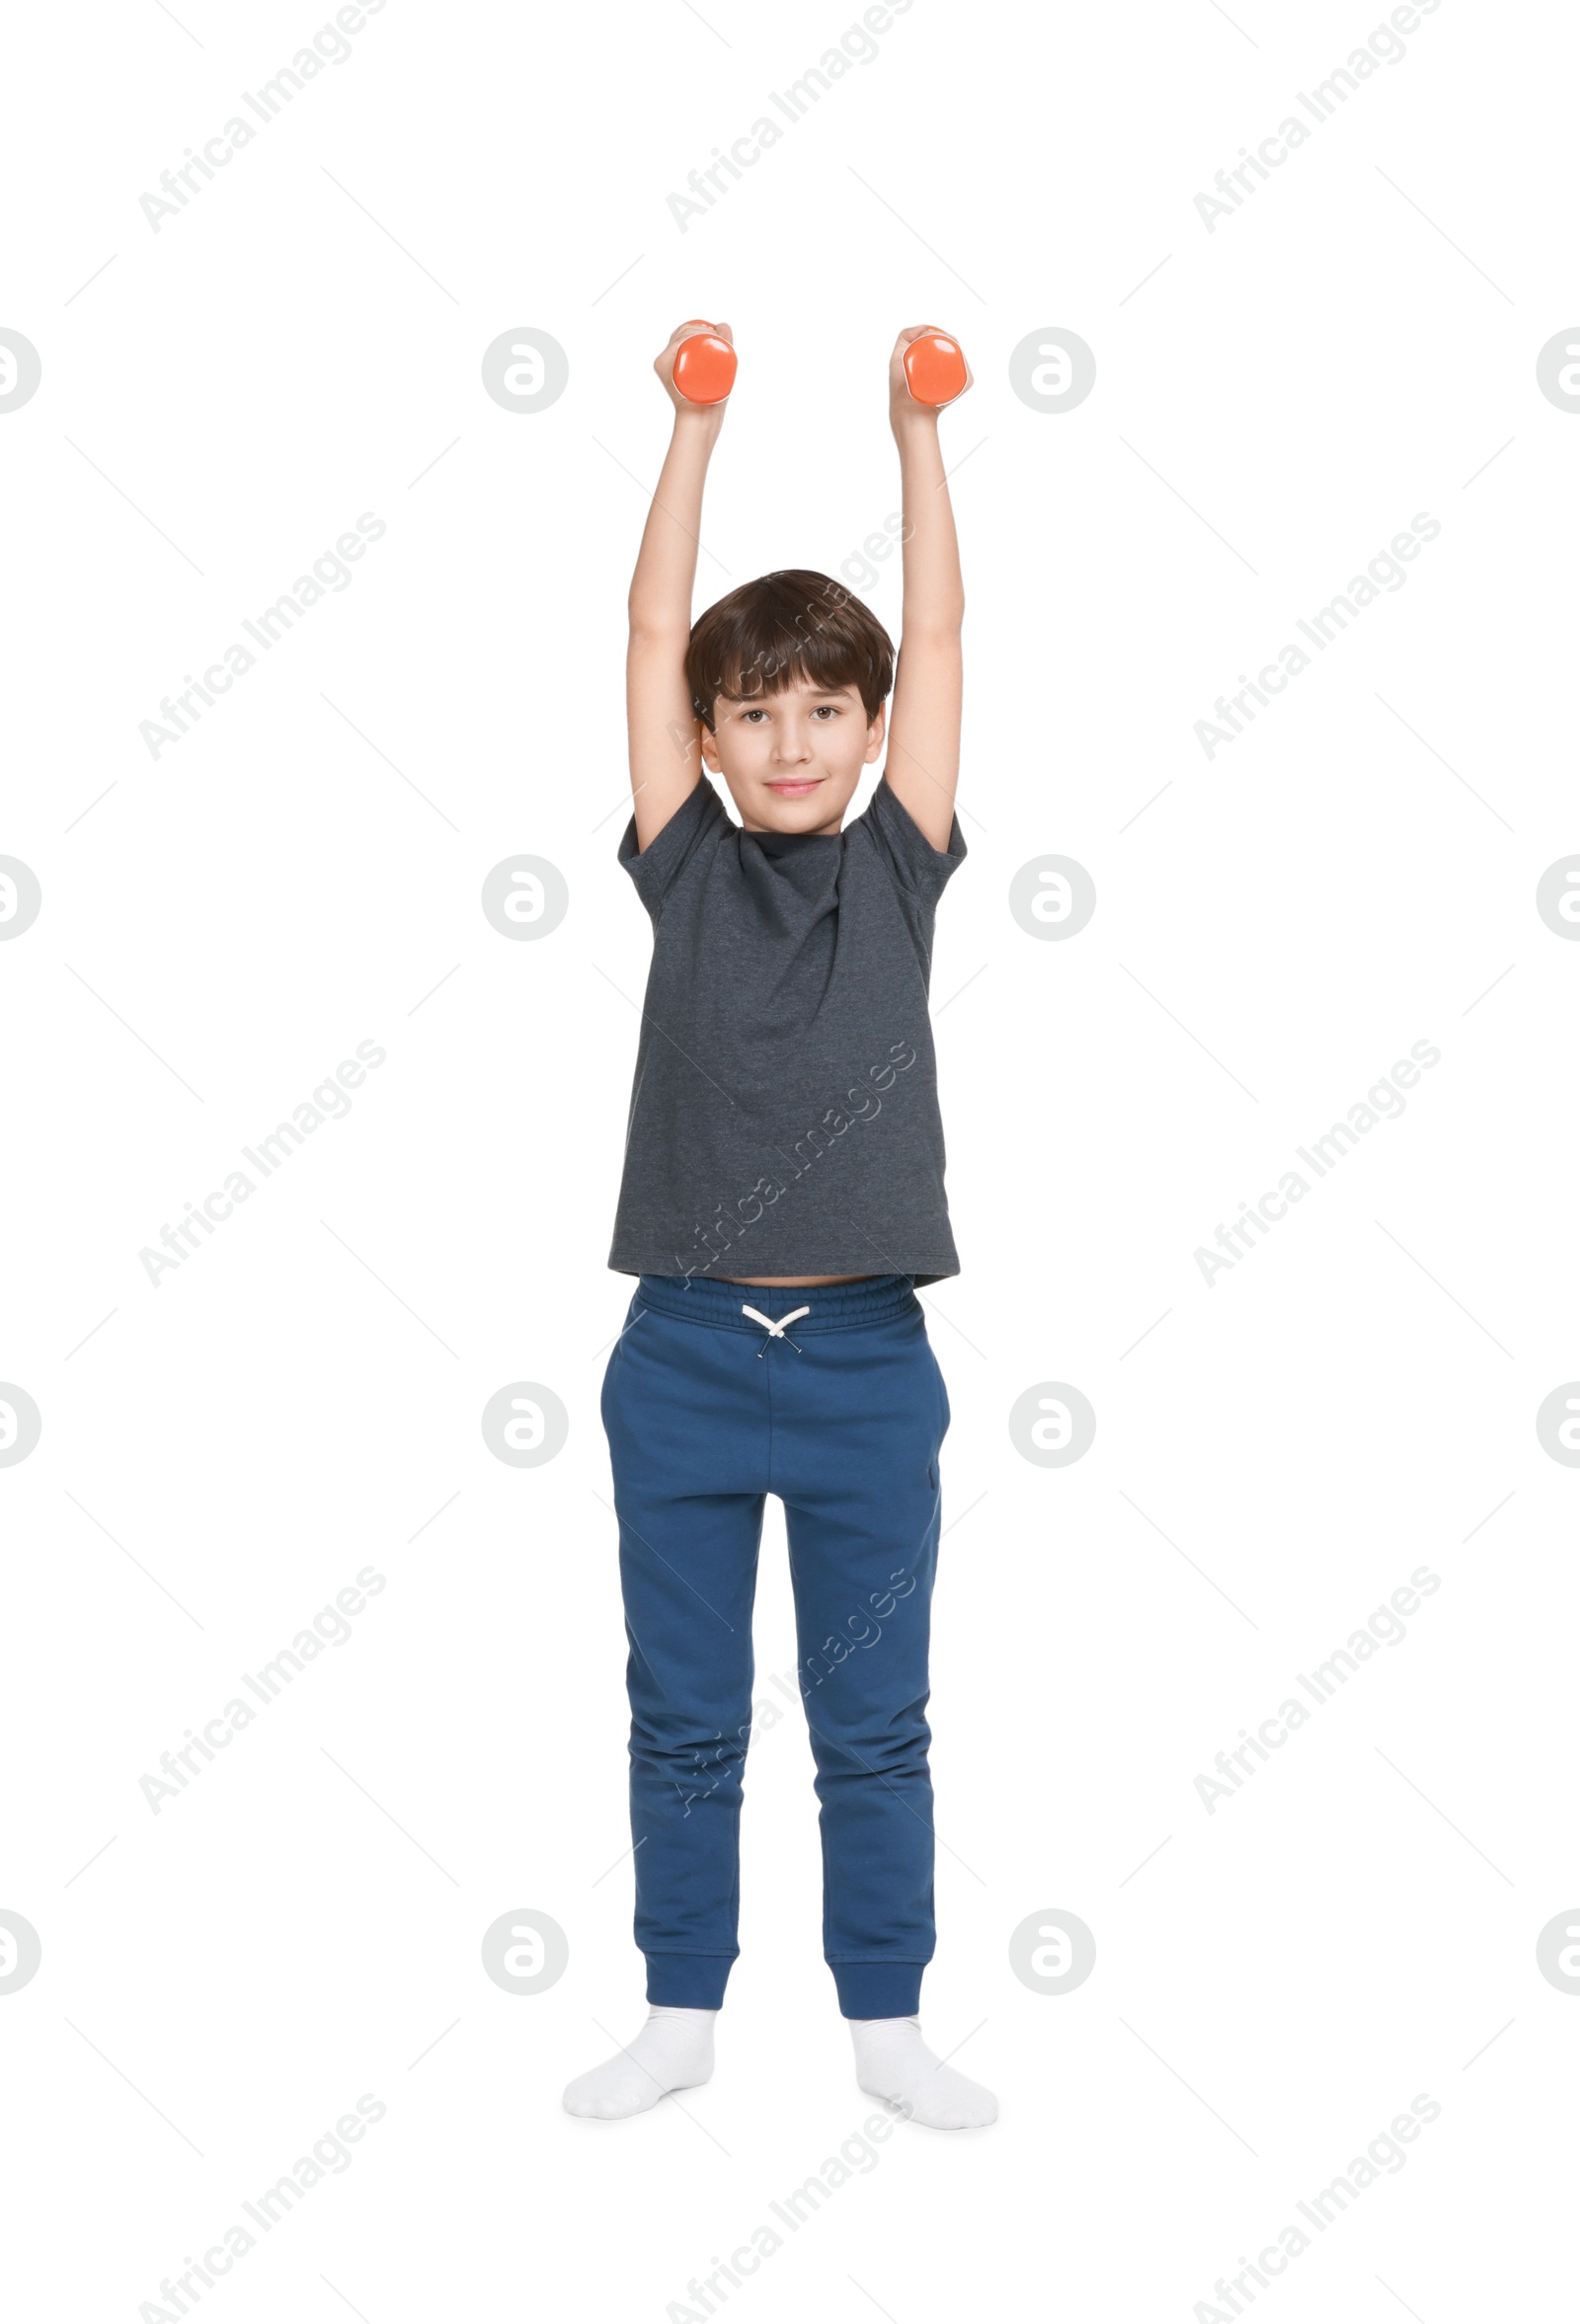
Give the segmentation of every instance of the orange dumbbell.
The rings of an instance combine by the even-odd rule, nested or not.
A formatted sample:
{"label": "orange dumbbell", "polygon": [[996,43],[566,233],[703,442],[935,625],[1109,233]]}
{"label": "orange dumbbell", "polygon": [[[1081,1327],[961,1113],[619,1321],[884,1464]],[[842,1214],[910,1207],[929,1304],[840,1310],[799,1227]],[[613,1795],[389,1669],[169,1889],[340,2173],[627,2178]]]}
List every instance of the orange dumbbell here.
{"label": "orange dumbbell", "polygon": [[908,346],[903,359],[909,393],[916,402],[936,408],[954,401],[967,386],[967,365],[960,344],[934,327],[928,328]]}
{"label": "orange dumbbell", "polygon": [[711,324],[702,319],[691,319],[681,327],[690,334],[676,350],[671,374],[678,394],[697,405],[714,405],[726,399],[734,386],[738,365],[737,353],[729,342],[716,334]]}

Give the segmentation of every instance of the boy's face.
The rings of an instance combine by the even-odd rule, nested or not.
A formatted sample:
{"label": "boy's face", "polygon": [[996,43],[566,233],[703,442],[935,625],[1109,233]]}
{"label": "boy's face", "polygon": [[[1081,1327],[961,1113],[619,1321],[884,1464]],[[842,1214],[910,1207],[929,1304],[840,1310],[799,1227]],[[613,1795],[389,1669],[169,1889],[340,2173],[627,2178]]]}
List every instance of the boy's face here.
{"label": "boy's face", "polygon": [[784,691],[741,701],[720,695],[714,705],[715,733],[700,729],[703,759],[711,773],[722,773],[747,829],[804,833],[835,833],[865,766],[876,760],[884,744],[886,705],[869,724],[857,687],[826,690],[799,676]]}

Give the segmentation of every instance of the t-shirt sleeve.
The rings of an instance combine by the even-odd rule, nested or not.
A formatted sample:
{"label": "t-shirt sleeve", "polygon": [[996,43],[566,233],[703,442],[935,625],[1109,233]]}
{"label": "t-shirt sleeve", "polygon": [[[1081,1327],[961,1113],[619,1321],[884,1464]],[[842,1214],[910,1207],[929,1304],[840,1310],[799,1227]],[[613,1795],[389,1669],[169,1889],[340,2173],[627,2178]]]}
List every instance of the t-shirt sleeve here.
{"label": "t-shirt sleeve", "polygon": [[719,834],[719,826],[730,821],[707,775],[700,775],[696,785],[646,849],[639,849],[634,813],[619,842],[618,861],[629,874],[651,917],[657,922],[677,880],[703,844]]}
{"label": "t-shirt sleeve", "polygon": [[951,876],[966,857],[967,849],[957,815],[953,817],[947,851],[940,851],[932,845],[889,784],[886,772],[881,778],[860,820],[868,826],[880,855],[899,884],[912,896],[927,905],[934,904]]}

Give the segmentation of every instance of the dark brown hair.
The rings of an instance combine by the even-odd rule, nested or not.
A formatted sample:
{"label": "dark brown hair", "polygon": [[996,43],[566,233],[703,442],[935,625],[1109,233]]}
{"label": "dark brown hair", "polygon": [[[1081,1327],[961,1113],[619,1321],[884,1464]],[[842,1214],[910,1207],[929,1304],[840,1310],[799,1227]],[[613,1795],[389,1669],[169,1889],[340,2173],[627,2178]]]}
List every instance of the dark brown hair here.
{"label": "dark brown hair", "polygon": [[813,571],[781,570],[741,585],[706,610],[691,629],[684,669],[695,715],[713,732],[716,699],[744,700],[784,691],[799,676],[824,689],[857,686],[870,725],[892,688],[895,657],[891,638],[870,610],[840,582]]}

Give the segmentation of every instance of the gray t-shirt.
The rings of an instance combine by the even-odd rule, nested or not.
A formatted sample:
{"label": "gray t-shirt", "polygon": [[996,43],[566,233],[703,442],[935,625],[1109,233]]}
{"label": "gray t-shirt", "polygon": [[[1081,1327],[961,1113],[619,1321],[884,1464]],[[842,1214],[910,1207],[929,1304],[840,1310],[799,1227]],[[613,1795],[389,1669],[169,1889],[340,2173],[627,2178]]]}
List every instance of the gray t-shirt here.
{"label": "gray t-shirt", "polygon": [[927,1000],[934,908],[944,885],[968,851],[956,818],[945,854],[932,847],[883,776],[867,809],[837,834],[748,832],[732,821],[705,774],[650,846],[639,852],[633,816],[618,853],[654,922],[654,951],[643,1012],[610,1268],[627,1274],[721,1277],[905,1273],[923,1284],[960,1272],[944,1192],[945,1156]]}

